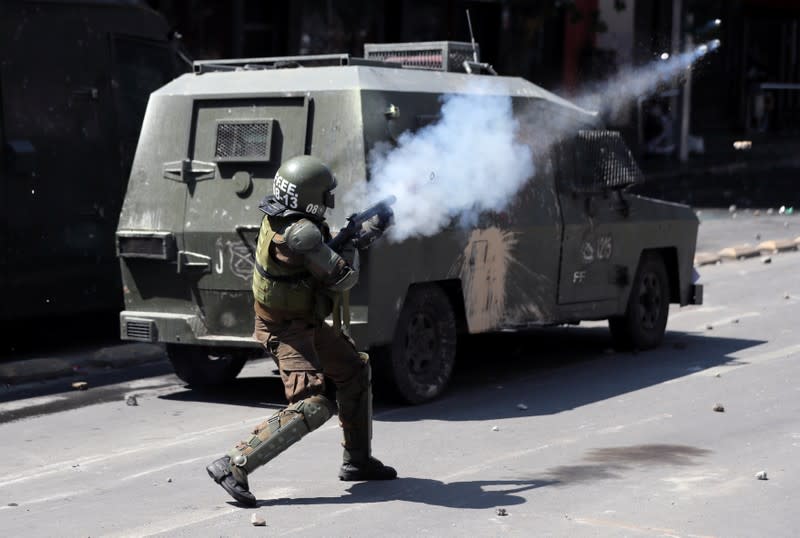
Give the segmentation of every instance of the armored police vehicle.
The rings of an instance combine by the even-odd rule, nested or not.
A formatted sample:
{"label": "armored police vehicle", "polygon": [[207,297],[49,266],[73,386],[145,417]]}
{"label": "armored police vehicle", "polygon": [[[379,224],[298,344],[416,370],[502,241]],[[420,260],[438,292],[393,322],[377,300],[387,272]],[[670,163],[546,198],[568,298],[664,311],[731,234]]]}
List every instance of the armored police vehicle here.
{"label": "armored police vehicle", "polygon": [[0,3],[0,295],[0,317],[3,321],[92,311],[117,312],[122,304],[114,234],[149,94],[176,76],[179,69],[174,41],[169,38],[167,21],[143,2],[124,0],[6,0]]}
{"label": "armored police vehicle", "polygon": [[[541,148],[536,132],[527,137],[543,163],[504,211],[485,214],[469,230],[455,225],[433,236],[393,242],[382,239],[363,255],[360,281],[350,296],[350,332],[361,348],[372,348],[375,368],[408,403],[435,398],[445,388],[453,370],[458,337],[464,334],[607,319],[615,342],[620,347],[646,349],[661,344],[670,304],[699,304],[702,288],[694,283],[692,265],[699,222],[689,207],[630,194],[626,189],[642,176],[619,134],[607,130],[594,115],[521,78],[490,76],[491,67],[474,61],[469,44],[436,42],[415,44],[367,46],[366,58],[335,55],[195,62],[194,70],[151,94],[117,232],[126,307],[120,316],[122,339],[165,343],[178,376],[193,385],[220,383],[235,377],[247,359],[264,354],[251,336],[253,329],[252,275],[256,237],[263,214],[258,209],[259,200],[272,190],[272,181],[283,160],[310,153],[329,165],[338,179],[337,200],[370,177],[368,154],[377,143],[394,144],[399,134],[436,122],[445,95],[474,91],[470,81],[483,76],[500,81],[522,123],[535,112],[549,124],[559,123],[567,134]],[[334,229],[345,225],[345,211],[337,205],[327,219]]]}

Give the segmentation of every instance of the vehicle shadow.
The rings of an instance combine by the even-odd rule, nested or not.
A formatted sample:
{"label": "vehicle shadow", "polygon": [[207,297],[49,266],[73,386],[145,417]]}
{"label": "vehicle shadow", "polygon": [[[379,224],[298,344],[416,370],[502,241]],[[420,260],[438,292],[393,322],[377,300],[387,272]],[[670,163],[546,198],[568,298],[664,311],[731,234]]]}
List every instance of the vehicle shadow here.
{"label": "vehicle shadow", "polygon": [[[766,343],[760,340],[716,337],[680,332],[667,332],[662,347],[646,352],[613,352],[607,327],[558,327],[523,332],[482,335],[467,338],[459,351],[456,369],[450,387],[442,397],[429,403],[416,406],[402,406],[384,400],[376,386],[375,421],[399,422],[432,419],[458,421],[472,421],[553,414],[624,394],[721,365],[737,364],[736,352]],[[260,361],[227,386],[205,391],[190,388],[158,397],[166,400],[195,401],[274,408],[286,405],[281,380],[273,375],[274,364],[270,361]],[[329,382],[328,395],[334,398],[334,388]]]}
{"label": "vehicle shadow", "polygon": [[486,335],[469,339],[460,355],[450,390],[439,399],[423,405],[396,410],[377,416],[379,420],[398,422],[419,420],[423,418],[456,421],[471,421],[523,416],[549,415],[618,396],[722,365],[738,364],[738,359],[731,356],[736,352],[766,343],[760,340],[715,337],[679,332],[667,332],[662,347],[645,352],[614,352],[608,331],[606,327],[561,327],[514,334]]}
{"label": "vehicle shadow", "polygon": [[259,506],[378,503],[397,500],[452,508],[481,509],[512,506],[525,503],[526,499],[518,494],[543,487],[560,487],[595,481],[622,479],[626,473],[645,468],[662,467],[684,467],[702,464],[701,459],[711,454],[710,450],[684,445],[650,444],[596,448],[588,451],[582,459],[570,465],[562,465],[545,469],[530,478],[445,482],[428,478],[400,477],[394,481],[357,483],[346,489],[347,494],[338,496],[282,498],[258,501]]}

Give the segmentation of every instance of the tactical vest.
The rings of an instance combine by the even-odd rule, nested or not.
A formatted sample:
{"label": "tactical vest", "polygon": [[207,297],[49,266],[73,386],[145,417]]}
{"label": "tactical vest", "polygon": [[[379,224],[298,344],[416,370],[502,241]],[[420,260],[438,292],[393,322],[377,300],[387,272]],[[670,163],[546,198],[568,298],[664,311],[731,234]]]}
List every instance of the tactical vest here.
{"label": "tactical vest", "polygon": [[272,309],[286,313],[297,313],[297,317],[323,319],[329,315],[332,309],[332,301],[317,285],[316,281],[305,268],[289,268],[280,264],[269,255],[269,247],[276,235],[284,233],[293,220],[285,219],[275,219],[275,230],[272,226],[269,217],[264,217],[261,224],[256,251],[256,263],[253,275],[252,288],[255,300],[268,309]]}

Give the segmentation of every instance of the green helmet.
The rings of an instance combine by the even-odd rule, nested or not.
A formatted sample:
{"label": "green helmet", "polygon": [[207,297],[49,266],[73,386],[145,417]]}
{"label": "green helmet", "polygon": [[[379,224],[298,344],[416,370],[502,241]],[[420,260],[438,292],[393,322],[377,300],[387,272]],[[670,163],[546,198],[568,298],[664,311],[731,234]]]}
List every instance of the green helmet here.
{"label": "green helmet", "polygon": [[276,173],[273,184],[273,193],[264,198],[259,207],[270,216],[289,216],[293,214],[299,214],[319,220],[323,219],[327,208],[334,208],[334,196],[332,191],[338,183],[328,167],[316,157],[301,154],[284,162]]}

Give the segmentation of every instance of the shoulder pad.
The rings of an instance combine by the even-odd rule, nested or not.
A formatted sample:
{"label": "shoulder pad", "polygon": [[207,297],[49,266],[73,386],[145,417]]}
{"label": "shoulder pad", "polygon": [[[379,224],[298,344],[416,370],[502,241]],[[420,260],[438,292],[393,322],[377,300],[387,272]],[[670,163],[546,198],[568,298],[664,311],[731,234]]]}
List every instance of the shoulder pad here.
{"label": "shoulder pad", "polygon": [[323,237],[319,228],[311,221],[307,219],[301,219],[287,228],[284,235],[286,243],[291,250],[298,253],[306,253],[318,249],[323,243]]}

